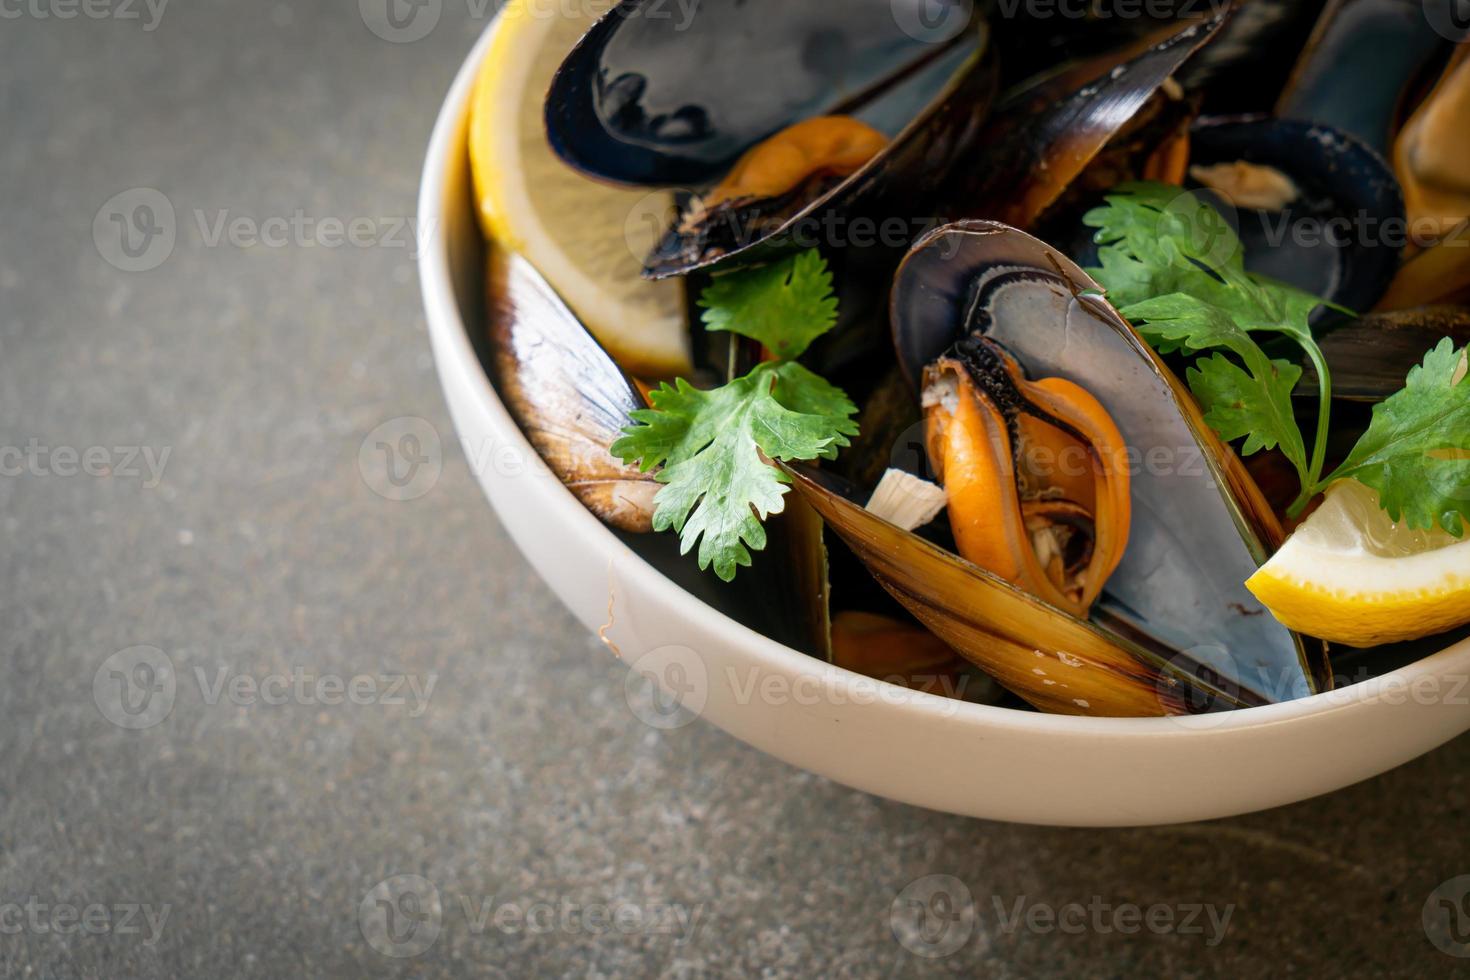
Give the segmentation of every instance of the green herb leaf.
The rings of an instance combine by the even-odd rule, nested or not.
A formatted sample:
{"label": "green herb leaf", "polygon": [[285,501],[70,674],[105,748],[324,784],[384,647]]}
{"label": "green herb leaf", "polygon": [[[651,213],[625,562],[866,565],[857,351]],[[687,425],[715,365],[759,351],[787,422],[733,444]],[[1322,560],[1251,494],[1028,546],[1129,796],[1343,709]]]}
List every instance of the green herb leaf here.
{"label": "green herb leaf", "polygon": [[1303,370],[1287,361],[1270,359],[1230,315],[1219,307],[1180,292],[1128,305],[1120,310],[1123,316],[1137,323],[1144,337],[1161,349],[1198,351],[1224,347],[1239,357],[1239,364],[1218,353],[1197,362],[1187,373],[1187,381],[1205,413],[1205,420],[1226,442],[1244,438],[1243,456],[1279,446],[1298,472],[1304,486],[1312,480],[1301,431],[1294,418],[1292,395]]}
{"label": "green herb leaf", "polygon": [[[1244,439],[1243,454],[1280,446],[1296,468],[1304,491],[1316,485],[1324,462],[1330,410],[1330,373],[1309,325],[1310,314],[1327,301],[1287,284],[1245,271],[1242,242],[1224,217],[1202,198],[1173,186],[1147,182],[1122,185],[1106,198],[1107,204],[1086,214],[1084,223],[1097,228],[1100,267],[1089,272],[1105,286],[1109,298],[1154,346],[1165,353],[1226,349],[1240,359],[1237,364],[1217,353],[1186,374],[1190,387],[1205,409],[1207,422],[1226,440]],[[1297,341],[1317,368],[1320,382],[1318,424],[1310,456],[1294,416],[1290,397],[1302,373],[1296,366],[1269,359],[1250,335],[1259,332],[1286,334]]]}
{"label": "green herb leaf", "polygon": [[1270,360],[1264,368],[1251,359],[1251,371],[1245,370],[1223,355],[1216,354],[1198,361],[1187,370],[1188,383],[1204,407],[1206,422],[1226,441],[1245,439],[1240,452],[1247,456],[1279,446],[1300,472],[1306,465],[1305,453],[1300,432],[1291,416],[1290,396],[1302,373],[1302,368],[1286,360]]}
{"label": "green herb leaf", "polygon": [[800,356],[814,339],[831,329],[837,318],[837,301],[832,292],[832,276],[825,260],[816,250],[808,250],[773,264],[716,276],[702,294],[698,304],[705,309],[701,319],[708,330],[734,332],[758,341],[779,359],[790,360]]}
{"label": "green herb leaf", "polygon": [[725,582],[734,579],[737,567],[751,565],[750,550],[762,550],[767,539],[761,522],[769,514],[783,511],[787,477],[761,457],[783,461],[833,458],[857,431],[856,408],[839,389],[797,364],[767,362],[721,388],[703,392],[681,379],[651,393],[652,408],[632,412],[634,424],[611,448],[612,454],[630,463],[638,459],[644,472],[662,464],[657,480],[667,485],[656,495],[654,530],[672,529],[681,535],[681,552],[687,554],[698,541],[699,568],[711,568]]}
{"label": "green herb leaf", "polygon": [[[1374,408],[1372,424],[1342,466],[1322,479],[1330,406],[1330,374],[1326,360],[1312,336],[1308,317],[1325,301],[1292,286],[1245,271],[1240,241],[1228,223],[1204,200],[1166,184],[1136,183],[1121,186],[1083,220],[1098,231],[1100,268],[1089,270],[1106,289],[1108,297],[1161,352],[1227,351],[1239,361],[1218,352],[1197,360],[1187,372],[1188,383],[1204,409],[1207,423],[1226,441],[1241,440],[1244,455],[1279,446],[1299,472],[1303,491],[1291,509],[1294,514],[1333,480],[1350,477],[1378,490],[1381,504],[1391,517],[1421,529],[1437,524],[1459,537],[1470,514],[1470,382],[1465,382],[1466,354],[1446,338],[1410,374],[1405,388]],[[1318,423],[1310,456],[1292,411],[1291,395],[1303,372],[1296,364],[1268,358],[1250,335],[1261,331],[1290,335],[1310,357],[1320,380]]]}
{"label": "green herb leaf", "polygon": [[1380,503],[1394,521],[1405,520],[1411,527],[1428,529],[1436,524],[1458,538],[1464,534],[1463,519],[1470,518],[1470,381],[1467,376],[1467,349],[1456,350],[1450,338],[1445,338],[1409,373],[1405,388],[1374,407],[1370,426],[1340,467],[1323,484],[1349,477],[1378,490]]}
{"label": "green herb leaf", "polygon": [[1300,341],[1313,342],[1308,317],[1318,307],[1331,303],[1291,285],[1244,270],[1244,249],[1232,226],[1208,203],[1193,193],[1168,185],[1143,182],[1123,184],[1106,197],[1108,204],[1086,214],[1083,223],[1097,228],[1101,268],[1089,271],[1105,285],[1110,300],[1121,307],[1179,291],[1221,309],[1244,331],[1285,333]]}

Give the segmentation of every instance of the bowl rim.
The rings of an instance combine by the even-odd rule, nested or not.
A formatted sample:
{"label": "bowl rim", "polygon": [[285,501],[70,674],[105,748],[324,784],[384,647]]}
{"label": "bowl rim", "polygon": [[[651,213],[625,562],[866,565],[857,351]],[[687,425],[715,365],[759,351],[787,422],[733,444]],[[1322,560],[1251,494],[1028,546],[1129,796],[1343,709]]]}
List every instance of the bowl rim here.
{"label": "bowl rim", "polygon": [[[543,507],[558,520],[575,526],[598,562],[613,570],[626,591],[649,594],[661,608],[679,608],[681,616],[702,631],[724,634],[754,665],[788,677],[815,672],[826,688],[850,697],[863,697],[853,685],[876,685],[903,693],[884,706],[905,715],[942,717],[946,724],[975,731],[1002,731],[1037,736],[1139,740],[1253,734],[1263,728],[1298,722],[1381,700],[1427,679],[1444,677],[1457,666],[1470,673],[1470,638],[1379,676],[1305,698],[1207,715],[1130,718],[1060,715],[961,701],[890,685],[821,660],[766,637],[702,601],[672,581],[616,537],[558,481],[548,480]],[[480,409],[501,440],[529,459],[537,454],[502,403],[475,351],[456,296],[447,221],[443,213],[454,154],[463,152],[471,90],[493,30],[493,20],[462,63],[434,123],[423,167],[418,201],[420,282],[429,337],[450,350]]]}

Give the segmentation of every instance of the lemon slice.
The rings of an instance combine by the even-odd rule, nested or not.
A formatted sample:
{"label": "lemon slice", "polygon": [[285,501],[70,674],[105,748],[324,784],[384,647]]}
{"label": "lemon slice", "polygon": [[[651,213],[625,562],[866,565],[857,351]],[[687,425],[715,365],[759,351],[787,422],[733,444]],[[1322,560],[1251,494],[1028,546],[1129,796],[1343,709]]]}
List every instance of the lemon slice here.
{"label": "lemon slice", "polygon": [[690,371],[690,352],[682,284],[677,281],[651,282],[641,279],[642,261],[661,232],[660,219],[673,208],[669,193],[611,188],[576,173],[555,156],[548,143],[543,124],[543,102],[553,76],[568,51],[601,13],[613,6],[609,0],[547,5],[528,0],[510,0],[496,19],[472,100],[469,143],[474,184],[483,227],[494,243],[521,254],[535,266],[606,349],[628,372],[645,377],[662,377]]}
{"label": "lemon slice", "polygon": [[1415,530],[1393,522],[1379,506],[1376,491],[1349,479],[1330,487],[1323,504],[1291,536],[1280,550],[1244,584],[1284,625],[1307,635],[1360,647],[1427,636],[1470,622],[1470,537],[1458,540],[1442,530]]}

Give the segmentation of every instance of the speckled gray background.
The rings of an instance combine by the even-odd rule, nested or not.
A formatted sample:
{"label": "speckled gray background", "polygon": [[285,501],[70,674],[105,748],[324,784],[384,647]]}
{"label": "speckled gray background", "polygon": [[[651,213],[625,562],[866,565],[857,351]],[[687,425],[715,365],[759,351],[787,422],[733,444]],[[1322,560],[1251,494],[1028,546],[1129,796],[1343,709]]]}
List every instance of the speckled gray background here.
{"label": "speckled gray background", "polygon": [[[516,554],[458,454],[430,360],[409,238],[392,230],[412,212],[423,144],[452,74],[486,21],[471,0],[429,0],[433,30],[410,44],[375,36],[351,0],[243,3],[174,0],[155,24],[143,2],[92,0],[93,17],[63,0],[28,0],[0,22],[0,446],[30,452],[0,485],[0,975],[48,977],[831,976],[1447,975],[1468,965],[1433,948],[1420,919],[1433,888],[1470,870],[1465,739],[1371,783],[1289,809],[1206,825],[1122,832],[1034,829],[947,818],[852,792],[763,757],[701,723],[663,733],[643,725],[624,702],[623,677]],[[997,908],[1094,902],[1231,909],[1228,929],[1213,947],[1210,934],[1008,931]],[[362,475],[358,450],[375,426],[403,415],[427,419],[447,448],[441,477],[413,501],[385,500]],[[951,956],[924,960],[896,941],[889,914],[901,889],[928,874],[954,875],[973,895],[975,922]],[[379,245],[336,248],[209,242],[219,220],[368,218]],[[327,703],[250,682],[292,677],[406,676],[433,689],[426,704]],[[135,187],[157,190],[175,211],[173,252],[122,256],[111,212],[140,216]],[[169,695],[120,713],[118,676]],[[666,905],[698,918],[691,936],[666,935],[653,914]],[[129,446],[164,464],[157,481]],[[140,673],[138,655],[164,668]]]}

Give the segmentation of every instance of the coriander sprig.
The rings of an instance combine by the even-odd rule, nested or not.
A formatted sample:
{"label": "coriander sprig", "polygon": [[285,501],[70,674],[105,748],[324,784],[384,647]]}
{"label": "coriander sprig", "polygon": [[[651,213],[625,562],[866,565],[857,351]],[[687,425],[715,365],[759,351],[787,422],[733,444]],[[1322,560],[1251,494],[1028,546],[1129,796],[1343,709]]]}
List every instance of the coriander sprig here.
{"label": "coriander sprig", "polygon": [[610,452],[629,463],[637,461],[644,472],[661,466],[653,527],[678,532],[685,555],[698,543],[698,566],[713,569],[722,580],[732,581],[739,566],[751,565],[751,551],[765,548],[764,518],[783,510],[789,477],[768,462],[833,458],[857,433],[856,408],[844,392],[794,361],[836,322],[837,302],[832,293],[832,277],[822,256],[812,249],[763,267],[719,275],[699,299],[707,329],[731,331],[759,341],[775,357],[719,388],[701,391],[682,378],[651,391],[651,408],[637,410]]}
{"label": "coriander sprig", "polygon": [[[1470,518],[1470,381],[1465,380],[1465,353],[1446,338],[1410,374],[1405,388],[1374,408],[1372,424],[1340,468],[1323,477],[1331,412],[1331,377],[1328,363],[1309,326],[1309,316],[1321,305],[1351,313],[1297,287],[1246,271],[1240,238],[1207,202],[1174,186],[1144,182],[1121,185],[1083,220],[1097,231],[1100,267],[1089,271],[1106,289],[1110,300],[1161,352],[1211,353],[1192,362],[1186,377],[1212,428],[1227,441],[1243,439],[1243,455],[1278,447],[1297,470],[1302,490],[1287,512],[1295,517],[1334,480],[1351,477],[1378,490],[1381,503],[1394,520],[1406,519],[1413,528],[1439,525],[1459,537],[1463,532],[1462,516]],[[1290,402],[1303,371],[1296,364],[1268,358],[1251,334],[1282,333],[1298,343],[1313,364],[1318,378],[1318,419],[1309,455]]]}

